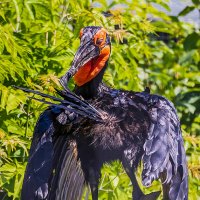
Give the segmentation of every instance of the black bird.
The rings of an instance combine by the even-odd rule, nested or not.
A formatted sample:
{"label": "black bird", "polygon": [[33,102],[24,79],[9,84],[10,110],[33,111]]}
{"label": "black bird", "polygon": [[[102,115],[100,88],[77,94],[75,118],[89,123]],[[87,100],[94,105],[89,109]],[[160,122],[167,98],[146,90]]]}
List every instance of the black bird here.
{"label": "black bird", "polygon": [[[32,92],[43,97],[40,101],[51,105],[42,113],[36,125],[33,137],[27,168],[25,174],[21,198],[23,200],[37,200],[41,199],[56,200],[80,200],[86,183],[90,186],[93,200],[98,200],[98,185],[103,164],[115,160],[121,161],[125,170],[131,181],[133,186],[133,191],[132,195],[134,200],[155,199],[159,196],[160,192],[156,192],[145,195],[140,188],[135,177],[135,172],[141,160],[143,164],[142,180],[143,186],[150,186],[154,180],[161,179],[163,190],[163,198],[166,200],[188,200],[188,176],[186,158],[180,126],[176,111],[172,103],[162,96],[150,94],[149,89],[147,89],[143,92],[136,92],[112,89],[102,83],[103,75],[107,66],[111,50],[110,38],[107,32],[103,27],[91,26],[82,29],[80,33],[80,46],[75,56],[71,67],[66,74],[60,80],[64,90],[58,92],[62,99],[31,90],[20,88],[27,92]],[[67,88],[67,83],[71,77],[74,77],[75,84],[74,93]],[[49,98],[59,103],[52,103],[43,98]]]}

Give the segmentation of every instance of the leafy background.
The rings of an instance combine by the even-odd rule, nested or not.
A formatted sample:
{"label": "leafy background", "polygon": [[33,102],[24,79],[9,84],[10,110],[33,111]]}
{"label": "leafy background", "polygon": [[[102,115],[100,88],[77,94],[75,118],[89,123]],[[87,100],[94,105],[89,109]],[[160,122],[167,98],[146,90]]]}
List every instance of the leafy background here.
{"label": "leafy background", "polygon": [[[186,15],[196,8],[200,10],[200,0],[193,0],[191,5],[186,7],[177,17],[169,16],[153,7],[151,3],[155,3],[169,11],[170,9],[164,0],[125,0],[99,0],[95,1],[87,0],[2,0],[0,4],[0,199],[20,199],[20,192],[29,149],[34,126],[39,115],[46,107],[40,103],[29,99],[26,94],[13,88],[12,85],[22,86],[54,94],[54,88],[59,87],[58,78],[66,72],[69,67],[79,43],[79,32],[82,27],[90,25],[101,25],[108,29],[112,38],[112,53],[104,81],[112,86],[129,90],[141,91],[147,86],[151,87],[151,92],[161,94],[174,102],[181,120],[189,170],[189,200],[195,200],[200,198],[200,142],[199,137],[200,131],[200,32],[191,24],[179,21],[178,17]],[[105,165],[100,184],[100,199],[131,199],[131,193],[132,187],[128,178],[122,168],[120,163],[115,162],[111,165]],[[161,190],[159,182],[155,182],[151,188],[142,188],[146,192]],[[89,193],[86,189],[85,198],[91,199]],[[138,177],[142,170],[138,169]]]}

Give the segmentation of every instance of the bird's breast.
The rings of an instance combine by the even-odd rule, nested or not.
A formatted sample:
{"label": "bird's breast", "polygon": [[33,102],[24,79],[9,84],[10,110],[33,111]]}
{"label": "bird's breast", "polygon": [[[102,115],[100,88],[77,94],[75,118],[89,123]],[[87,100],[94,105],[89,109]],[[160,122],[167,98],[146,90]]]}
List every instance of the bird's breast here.
{"label": "bird's breast", "polygon": [[82,133],[87,139],[89,143],[96,147],[104,149],[117,149],[126,146],[130,144],[140,142],[142,143],[143,141],[149,125],[148,123],[148,119],[145,112],[142,109],[138,108],[133,98],[131,100],[131,94],[127,94],[124,92],[116,92],[116,90],[113,92],[109,92],[104,94],[90,102],[94,106],[102,113],[102,117],[103,121],[101,122],[96,122],[92,120],[83,120],[80,128]]}

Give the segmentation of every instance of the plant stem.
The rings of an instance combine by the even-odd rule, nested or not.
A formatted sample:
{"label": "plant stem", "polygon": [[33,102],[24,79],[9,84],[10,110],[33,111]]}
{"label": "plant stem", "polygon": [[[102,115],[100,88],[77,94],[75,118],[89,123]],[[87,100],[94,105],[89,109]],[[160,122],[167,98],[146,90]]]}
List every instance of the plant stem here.
{"label": "plant stem", "polygon": [[27,111],[26,124],[25,132],[24,136],[26,139],[27,135],[28,128],[29,120],[29,114],[31,102],[32,99],[30,98],[28,101]]}
{"label": "plant stem", "polygon": [[88,200],[89,198],[89,196],[90,190],[88,186],[86,189],[87,190],[86,193],[84,200]]}
{"label": "plant stem", "polygon": [[48,38],[49,34],[50,33],[46,32],[46,45],[48,48]]}
{"label": "plant stem", "polygon": [[[26,139],[27,135],[29,122],[29,114],[31,102],[32,99],[30,98],[28,101],[27,111],[26,124],[25,132],[24,136]],[[24,149],[23,152],[22,162],[25,162],[25,155],[26,153]]]}
{"label": "plant stem", "polygon": [[17,1],[18,0],[13,0],[13,2],[15,6],[17,18],[16,30],[14,31],[19,32],[20,22],[21,21],[19,7]]}

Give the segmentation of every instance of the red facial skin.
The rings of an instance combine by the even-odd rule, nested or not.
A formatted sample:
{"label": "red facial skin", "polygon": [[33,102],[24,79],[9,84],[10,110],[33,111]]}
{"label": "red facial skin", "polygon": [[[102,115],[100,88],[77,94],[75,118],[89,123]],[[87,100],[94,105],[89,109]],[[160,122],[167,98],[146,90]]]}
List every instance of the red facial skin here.
{"label": "red facial skin", "polygon": [[[96,58],[91,59],[91,60],[81,67],[78,71],[74,76],[74,80],[76,84],[76,85],[81,86],[88,82],[97,76],[97,74],[101,71],[104,66],[110,55],[110,47],[109,45],[105,45],[106,37],[106,30],[102,28],[102,29],[97,32],[94,37],[94,44],[98,46],[100,49],[100,55]],[[81,37],[82,33],[82,31],[80,34]]]}

